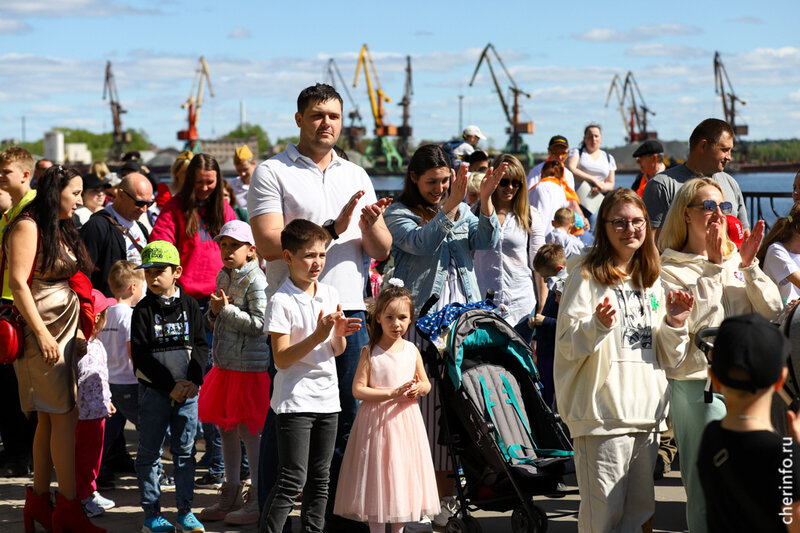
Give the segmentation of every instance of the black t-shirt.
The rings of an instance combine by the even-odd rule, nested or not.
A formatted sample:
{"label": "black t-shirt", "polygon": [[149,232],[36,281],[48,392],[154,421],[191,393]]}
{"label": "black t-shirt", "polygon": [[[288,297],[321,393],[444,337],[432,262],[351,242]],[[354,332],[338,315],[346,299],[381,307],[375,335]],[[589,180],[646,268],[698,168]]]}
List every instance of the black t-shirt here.
{"label": "black t-shirt", "polygon": [[800,499],[800,446],[790,438],[768,431],[733,431],[722,428],[720,420],[708,424],[704,433],[698,457],[698,471],[706,498],[708,527],[711,533],[721,532],[785,532],[787,523],[791,520],[791,504]]}

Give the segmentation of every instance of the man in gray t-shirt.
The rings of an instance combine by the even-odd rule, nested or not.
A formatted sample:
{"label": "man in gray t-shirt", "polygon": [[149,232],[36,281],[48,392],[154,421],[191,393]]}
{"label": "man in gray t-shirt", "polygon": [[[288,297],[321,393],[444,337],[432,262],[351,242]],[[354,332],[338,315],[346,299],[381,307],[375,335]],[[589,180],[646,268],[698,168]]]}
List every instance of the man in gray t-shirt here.
{"label": "man in gray t-shirt", "polygon": [[731,160],[731,153],[733,146],[733,132],[728,123],[717,119],[706,119],[697,126],[690,137],[690,154],[686,163],[670,168],[659,174],[649,181],[643,192],[642,199],[647,209],[653,228],[661,228],[671,205],[679,188],[689,179],[708,176],[720,185],[725,199],[733,204],[733,214],[741,221],[744,228],[749,229],[749,222],[743,196],[739,186],[733,177],[724,172],[725,165]]}

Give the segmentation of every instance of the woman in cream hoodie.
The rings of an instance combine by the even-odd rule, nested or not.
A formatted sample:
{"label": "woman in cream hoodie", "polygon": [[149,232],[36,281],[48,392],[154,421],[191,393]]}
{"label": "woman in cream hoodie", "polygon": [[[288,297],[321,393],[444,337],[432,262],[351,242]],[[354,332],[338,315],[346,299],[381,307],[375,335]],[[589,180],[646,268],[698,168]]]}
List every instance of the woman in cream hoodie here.
{"label": "woman in cream hoodie", "polygon": [[[702,328],[719,326],[726,317],[756,312],[775,322],[782,309],[782,301],[777,287],[759,267],[755,256],[764,234],[764,221],[759,221],[749,236],[743,242],[739,251],[727,238],[726,215],[731,209],[718,184],[710,178],[698,178],[686,182],[678,192],[667,216],[658,241],[662,254],[662,278],[668,288],[690,291],[696,300],[688,321],[689,332],[692,337]],[[692,342],[683,354],[677,349],[675,356],[686,356],[677,368],[668,370],[667,374],[671,387],[671,417],[681,459],[681,473],[687,496],[687,521],[690,533],[707,532],[704,497],[697,471],[696,463],[703,431],[708,422],[723,418],[726,412],[721,394],[714,393],[706,404],[704,392],[708,383],[707,362],[705,355]]]}
{"label": "woman in cream hoodie", "polygon": [[574,437],[575,459],[580,496],[579,531],[638,531],[649,522],[654,512],[653,471],[657,453],[659,431],[664,429],[667,403],[667,382],[663,367],[676,365],[683,357],[671,348],[688,344],[687,320],[693,303],[692,296],[679,290],[666,295],[659,279],[659,259],[645,207],[638,195],[630,189],[617,189],[606,196],[598,212],[595,244],[579,265],[572,269],[564,289],[557,325],[557,343],[554,370],[556,396],[560,413]]}

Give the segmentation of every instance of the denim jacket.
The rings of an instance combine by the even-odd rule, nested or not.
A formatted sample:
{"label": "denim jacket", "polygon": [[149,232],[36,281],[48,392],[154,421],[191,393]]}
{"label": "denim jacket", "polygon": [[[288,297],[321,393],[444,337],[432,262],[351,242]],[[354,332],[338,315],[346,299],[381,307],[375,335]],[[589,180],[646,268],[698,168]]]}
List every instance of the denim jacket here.
{"label": "denim jacket", "polygon": [[394,276],[403,280],[414,298],[417,314],[431,294],[441,294],[452,257],[457,267],[469,302],[479,301],[481,297],[473,266],[470,250],[495,248],[499,238],[499,225],[496,213],[489,216],[472,214],[468,205],[464,203],[459,204],[457,221],[451,221],[441,209],[426,225],[421,218],[401,203],[394,203],[385,211],[384,218],[393,239],[392,254],[394,261]]}
{"label": "denim jacket", "polygon": [[254,372],[266,371],[269,362],[266,335],[263,331],[264,318],[266,306],[266,277],[259,267],[258,261],[250,260],[242,268],[234,270],[225,267],[218,273],[216,283],[217,290],[222,289],[225,293],[229,302],[216,317],[212,317],[210,309],[207,314],[208,320],[213,330],[212,358],[214,363],[219,369]]}

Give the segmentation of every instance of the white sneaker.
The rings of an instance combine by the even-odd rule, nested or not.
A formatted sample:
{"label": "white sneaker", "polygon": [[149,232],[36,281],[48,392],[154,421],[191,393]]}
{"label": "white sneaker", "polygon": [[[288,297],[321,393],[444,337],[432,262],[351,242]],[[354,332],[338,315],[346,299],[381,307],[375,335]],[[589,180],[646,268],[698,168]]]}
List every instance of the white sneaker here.
{"label": "white sneaker", "polygon": [[99,492],[95,491],[92,496],[93,500],[101,507],[105,510],[111,509],[115,507],[115,501],[111,500],[100,495]]}
{"label": "white sneaker", "polygon": [[440,527],[445,527],[450,517],[454,515],[459,509],[458,500],[453,496],[443,497],[440,503],[441,510],[433,519],[433,525]]}

